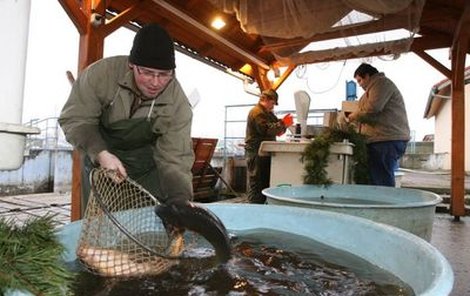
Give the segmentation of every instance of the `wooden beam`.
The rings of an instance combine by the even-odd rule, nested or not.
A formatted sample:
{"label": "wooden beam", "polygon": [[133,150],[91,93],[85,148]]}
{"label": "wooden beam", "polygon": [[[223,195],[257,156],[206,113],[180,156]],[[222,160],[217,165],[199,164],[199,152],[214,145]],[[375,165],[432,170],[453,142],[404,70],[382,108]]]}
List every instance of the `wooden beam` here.
{"label": "wooden beam", "polygon": [[441,63],[425,52],[421,50],[414,50],[413,52],[440,72],[449,79],[452,79],[452,72],[445,66],[441,64]]}
{"label": "wooden beam", "polygon": [[173,22],[177,22],[181,23],[183,27],[190,28],[195,32],[198,32],[204,36],[209,40],[217,44],[220,48],[224,48],[230,52],[235,53],[241,60],[245,60],[253,64],[266,70],[271,69],[267,62],[255,55],[248,51],[243,49],[219,35],[206,27],[194,19],[190,16],[179,10],[167,2],[162,0],[153,0],[154,4],[165,11],[165,16]]}
{"label": "wooden beam", "polygon": [[[455,45],[460,39],[464,38],[468,39],[470,37],[468,37],[470,33],[468,29],[470,26],[470,1],[465,1],[465,7],[462,14],[460,18],[456,29],[454,33],[454,39],[452,44]],[[465,51],[467,50],[466,48]]]}
{"label": "wooden beam", "polygon": [[261,91],[271,88],[271,83],[267,77],[267,71],[263,68],[252,65],[253,73],[254,80],[256,81]]}
{"label": "wooden beam", "polygon": [[109,20],[109,22],[105,23],[101,30],[103,35],[104,36],[108,36],[116,30],[138,17],[142,13],[142,9],[144,1],[136,1],[136,3],[123,11],[116,16]]}
{"label": "wooden beam", "polygon": [[465,120],[465,84],[464,82],[466,54],[470,43],[470,37],[467,29],[470,25],[470,3],[466,0],[466,4],[455,33],[451,51],[452,63],[452,107],[451,155],[451,191],[450,212],[454,217],[458,221],[460,216],[465,216]]}
{"label": "wooden beam", "polygon": [[460,14],[461,14],[461,10],[451,3],[456,1],[445,1],[439,0],[437,1],[427,0],[423,9],[420,23],[443,22],[452,21],[459,18]]}
{"label": "wooden beam", "polygon": [[272,86],[273,89],[278,89],[282,84],[290,75],[295,69],[297,66],[293,64],[290,64],[280,77],[275,80]]}
{"label": "wooden beam", "polygon": [[262,46],[259,51],[261,52],[268,51],[273,51],[291,47],[300,46],[302,47],[307,45],[312,42],[316,42],[349,37],[373,33],[379,33],[385,31],[403,28],[403,24],[407,24],[409,20],[406,16],[386,16],[379,20],[369,22],[364,24],[344,26],[328,32],[316,34],[309,38],[296,38],[285,40],[278,39],[280,41]]}
{"label": "wooden beam", "polygon": [[[315,63],[337,61],[348,59],[360,58],[376,56],[388,55],[392,54],[390,52],[386,51],[383,47],[387,45],[396,46],[396,41],[390,41],[388,42],[379,42],[376,47],[372,47],[373,43],[365,44],[364,47],[358,46],[353,50],[348,47],[327,49],[325,50],[314,51],[310,51],[296,55],[295,54],[288,58],[280,60],[279,58],[278,63],[282,65],[288,65],[288,63],[292,63],[296,65],[308,63]],[[405,47],[405,44],[401,45]],[[380,45],[383,48],[379,48]],[[405,41],[401,41],[402,43]]]}
{"label": "wooden beam", "polygon": [[465,96],[464,89],[465,87],[464,80],[465,58],[469,40],[467,39],[458,39],[452,48],[452,97],[451,112],[452,116],[451,131],[451,189],[450,212],[454,217],[458,221],[460,216],[465,216],[465,204],[464,200],[465,192]]}
{"label": "wooden beam", "polygon": [[104,35],[101,34],[99,29],[96,29],[90,24],[87,29],[87,33],[80,35],[79,48],[79,63],[78,68],[80,72],[82,70],[92,63],[102,58],[104,49]]}
{"label": "wooden beam", "polygon": [[61,5],[77,29],[79,33],[80,34],[84,34],[86,30],[86,27],[88,22],[88,18],[84,12],[82,11],[80,6],[77,1],[73,0],[58,0]]}
{"label": "wooden beam", "polygon": [[[430,38],[426,37],[415,38],[412,44],[411,43],[410,51],[422,51],[426,49],[431,49],[444,48],[450,46],[451,42],[451,38],[447,36],[439,35],[434,38]],[[388,55],[389,53],[382,49],[378,49],[373,52],[367,53],[362,53],[359,55],[354,54],[353,51],[349,52],[339,55],[330,55],[334,57],[320,59],[310,62],[313,63],[319,63],[324,62],[339,61],[347,59],[370,57],[377,56]],[[336,52],[338,49],[331,49],[332,52]]]}
{"label": "wooden beam", "polygon": [[[84,27],[79,30],[80,32],[78,67],[79,72],[95,61],[99,60],[103,56],[104,40],[104,36],[90,21],[86,21],[83,25]],[[71,205],[71,220],[74,221],[82,218],[81,215],[81,209],[84,205],[81,204],[81,160],[80,152],[75,148],[72,155],[72,182]],[[83,14],[85,19],[89,20],[93,12],[93,0],[82,0],[80,10]]]}
{"label": "wooden beam", "polygon": [[[369,22],[364,24],[344,26],[335,30],[328,32],[316,34],[310,38],[296,38],[283,40],[279,38],[277,42],[273,42],[265,45],[260,48],[259,52],[280,50],[280,49],[298,46],[302,47],[307,45],[312,42],[316,42],[355,36],[372,33],[377,33],[397,29],[404,28],[404,24],[408,24],[409,17],[398,14],[396,15],[386,16],[379,20]],[[440,7],[434,11],[425,15],[423,9],[423,15],[421,21],[423,23],[430,21],[446,21],[442,18],[449,14],[449,21],[453,20],[452,16],[458,16],[457,11],[448,7],[443,8],[439,11]],[[422,49],[432,49],[446,47],[450,47],[450,42],[444,46],[435,47],[436,42],[430,42],[429,46]],[[439,40],[444,39],[440,35],[443,33],[435,32]],[[435,37],[433,34],[433,38],[426,38],[423,40],[431,40]],[[418,36],[415,40],[420,39]],[[447,36],[446,39],[451,38]]]}
{"label": "wooden beam", "polygon": [[412,51],[420,51],[436,49],[447,48],[451,48],[452,36],[448,35],[439,34],[435,34],[433,35],[428,35],[414,39],[410,49]]}
{"label": "wooden beam", "polygon": [[72,153],[72,182],[71,191],[72,189],[71,196],[71,222],[81,219],[81,179],[81,161],[80,150],[74,149]]}

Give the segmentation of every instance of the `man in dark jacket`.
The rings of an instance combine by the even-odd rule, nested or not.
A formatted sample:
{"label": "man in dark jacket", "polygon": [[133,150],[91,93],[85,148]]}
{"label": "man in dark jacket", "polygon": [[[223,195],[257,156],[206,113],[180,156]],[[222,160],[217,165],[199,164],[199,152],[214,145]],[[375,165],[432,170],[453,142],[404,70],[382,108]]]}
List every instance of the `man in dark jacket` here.
{"label": "man in dark jacket", "polygon": [[287,130],[285,129],[294,123],[292,117],[289,113],[282,119],[278,119],[273,112],[274,106],[278,104],[278,95],[274,90],[270,89],[262,92],[258,104],[250,110],[247,120],[245,143],[245,157],[247,161],[248,187],[248,199],[250,203],[257,203],[261,204],[265,203],[266,198],[262,193],[263,189],[269,187],[270,173],[270,164],[271,160],[269,156],[259,156],[258,152],[262,141],[275,141],[277,135],[281,135]]}

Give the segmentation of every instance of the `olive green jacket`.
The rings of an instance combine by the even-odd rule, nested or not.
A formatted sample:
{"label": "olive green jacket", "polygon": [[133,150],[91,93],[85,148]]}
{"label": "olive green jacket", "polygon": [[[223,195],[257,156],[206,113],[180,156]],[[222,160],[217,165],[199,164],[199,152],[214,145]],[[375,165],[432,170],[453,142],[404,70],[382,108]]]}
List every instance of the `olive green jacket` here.
{"label": "olive green jacket", "polygon": [[[141,95],[134,83],[133,71],[129,68],[127,56],[117,56],[100,60],[91,65],[82,72],[74,83],[69,97],[60,115],[59,122],[68,141],[77,148],[86,153],[94,162],[98,153],[108,148],[99,131],[99,125],[103,111],[108,109],[109,123],[130,118],[130,110],[135,97]],[[182,196],[192,198],[192,175],[191,170],[194,160],[191,136],[192,110],[189,102],[178,81],[174,79],[156,99],[151,116],[154,120],[153,131],[158,137],[154,145],[153,161],[155,161],[159,178],[158,182],[163,199],[174,198],[181,199]],[[132,118],[146,117],[150,109],[152,99],[143,103],[132,116]]]}
{"label": "olive green jacket", "polygon": [[278,119],[274,113],[268,110],[262,105],[259,103],[251,109],[248,115],[247,120],[246,132],[245,141],[245,151],[248,153],[258,153],[258,151],[262,141],[275,141],[277,135],[286,131],[286,128],[281,119]]}

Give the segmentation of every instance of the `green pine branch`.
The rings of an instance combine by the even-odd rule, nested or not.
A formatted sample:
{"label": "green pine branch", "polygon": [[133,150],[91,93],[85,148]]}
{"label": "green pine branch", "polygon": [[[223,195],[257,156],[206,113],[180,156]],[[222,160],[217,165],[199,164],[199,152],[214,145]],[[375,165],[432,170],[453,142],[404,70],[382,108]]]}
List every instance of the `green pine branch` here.
{"label": "green pine branch", "polygon": [[25,222],[23,226],[19,226],[12,220],[0,218],[0,295],[4,295],[7,290],[18,290],[31,293],[34,295],[67,295],[71,292],[69,290],[74,274],[66,268],[61,258],[64,251],[64,247],[60,242],[57,237],[54,230],[54,215],[47,215],[44,217],[32,218]]}
{"label": "green pine branch", "polygon": [[353,179],[355,184],[368,184],[369,180],[367,158],[366,137],[363,135],[357,132],[353,126],[349,125],[346,129],[330,128],[326,130],[315,138],[305,149],[302,155],[302,160],[304,164],[304,184],[331,185],[332,181],[328,177],[326,169],[328,165],[328,160],[330,153],[330,148],[333,143],[347,140],[354,145],[352,158],[353,174]]}
{"label": "green pine branch", "polygon": [[333,140],[323,134],[316,137],[305,149],[302,155],[302,160],[304,164],[305,173],[304,178],[304,184],[309,184],[328,185],[333,184],[331,180],[328,176],[326,169],[328,165],[328,160],[330,153],[330,148],[333,142]]}

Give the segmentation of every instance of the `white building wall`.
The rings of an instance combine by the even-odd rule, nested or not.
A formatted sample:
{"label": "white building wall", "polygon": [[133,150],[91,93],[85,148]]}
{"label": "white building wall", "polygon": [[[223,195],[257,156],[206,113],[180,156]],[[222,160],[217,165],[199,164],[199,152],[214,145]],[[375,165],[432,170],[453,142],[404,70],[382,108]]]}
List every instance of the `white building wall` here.
{"label": "white building wall", "polygon": [[[452,120],[451,99],[445,101],[441,109],[438,113],[435,118],[434,153],[442,155],[442,169],[449,170],[451,169],[451,138]],[[465,121],[465,171],[470,171],[470,101],[470,83],[465,86],[465,112],[466,114]]]}

